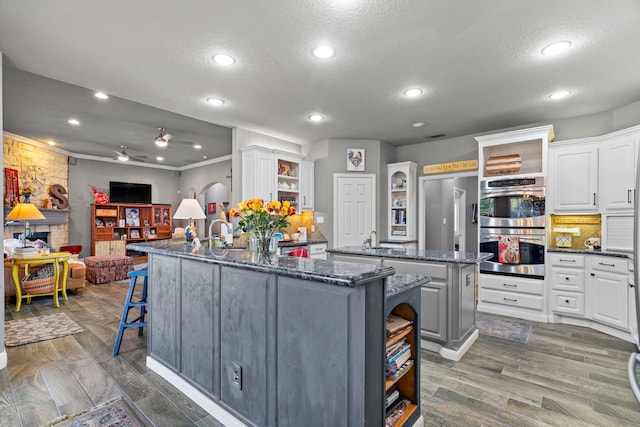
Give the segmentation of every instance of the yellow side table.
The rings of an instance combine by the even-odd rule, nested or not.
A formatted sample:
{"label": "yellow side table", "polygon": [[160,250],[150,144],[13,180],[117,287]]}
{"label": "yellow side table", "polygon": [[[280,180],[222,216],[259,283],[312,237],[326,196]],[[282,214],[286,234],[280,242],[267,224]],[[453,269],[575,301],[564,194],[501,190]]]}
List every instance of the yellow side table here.
{"label": "yellow side table", "polygon": [[[23,256],[17,255],[13,257],[12,276],[13,281],[16,288],[16,312],[20,311],[22,299],[26,298],[29,305],[31,301],[31,297],[53,295],[55,307],[59,307],[58,292],[61,290],[64,300],[68,300],[66,289],[67,279],[69,268],[69,252],[57,252],[48,254],[28,256]],[[18,273],[20,267],[25,265],[25,274],[29,275],[29,265],[40,265],[42,264],[52,264],[54,271],[54,286],[52,292],[22,294],[22,288]],[[62,264],[62,282],[60,287],[60,285],[60,264]]]}

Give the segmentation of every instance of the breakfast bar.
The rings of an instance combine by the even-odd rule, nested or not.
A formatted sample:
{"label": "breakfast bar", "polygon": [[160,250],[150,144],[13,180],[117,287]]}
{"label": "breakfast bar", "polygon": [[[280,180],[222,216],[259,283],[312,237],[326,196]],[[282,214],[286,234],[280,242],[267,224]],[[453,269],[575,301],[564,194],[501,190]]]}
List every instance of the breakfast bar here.
{"label": "breakfast bar", "polygon": [[[414,322],[420,322],[419,287],[430,279],[417,275],[394,276],[387,293],[387,278],[395,274],[395,268],[293,257],[274,257],[268,262],[262,262],[246,249],[193,247],[178,239],[130,244],[126,248],[148,253],[149,271],[149,329],[147,365],[186,394],[225,425],[295,426],[306,425],[335,425],[382,426],[385,418],[385,323],[387,314],[407,312]],[[419,352],[413,349],[416,365],[412,370],[414,397],[406,425],[413,425],[422,420],[419,407]],[[387,305],[391,301],[401,309],[395,311]]]}

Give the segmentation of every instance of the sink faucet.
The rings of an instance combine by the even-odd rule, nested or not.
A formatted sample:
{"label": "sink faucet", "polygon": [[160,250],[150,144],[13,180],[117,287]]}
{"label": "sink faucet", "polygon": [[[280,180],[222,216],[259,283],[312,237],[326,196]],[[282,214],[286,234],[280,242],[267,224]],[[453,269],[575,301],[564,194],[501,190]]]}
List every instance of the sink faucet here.
{"label": "sink faucet", "polygon": [[224,238],[225,245],[229,246],[233,245],[233,228],[231,224],[222,219],[218,218],[219,219],[215,219],[210,223],[208,231],[209,241],[209,246],[211,249],[213,240],[212,233],[212,229],[214,224],[219,222],[226,226],[226,232],[223,231],[223,227],[221,227],[221,234]]}
{"label": "sink faucet", "polygon": [[364,240],[362,244],[362,250],[371,249],[376,246],[374,234],[376,236],[378,235],[377,234],[375,230],[373,230],[368,238]]}

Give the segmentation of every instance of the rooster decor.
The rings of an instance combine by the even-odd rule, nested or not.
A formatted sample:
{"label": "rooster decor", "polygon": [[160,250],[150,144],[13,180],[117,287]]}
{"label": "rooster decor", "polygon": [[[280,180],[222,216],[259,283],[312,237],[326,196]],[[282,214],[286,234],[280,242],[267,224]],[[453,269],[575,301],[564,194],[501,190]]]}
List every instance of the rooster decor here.
{"label": "rooster decor", "polygon": [[94,194],[94,197],[96,204],[102,205],[103,204],[107,204],[109,201],[109,197],[105,192],[97,191],[96,187],[92,185],[89,184],[89,186],[92,190]]}

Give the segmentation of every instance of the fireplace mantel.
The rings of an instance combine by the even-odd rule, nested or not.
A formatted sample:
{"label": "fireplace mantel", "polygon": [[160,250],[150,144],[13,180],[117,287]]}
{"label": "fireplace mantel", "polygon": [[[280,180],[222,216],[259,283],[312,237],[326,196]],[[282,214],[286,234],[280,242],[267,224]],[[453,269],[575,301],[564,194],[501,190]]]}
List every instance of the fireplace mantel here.
{"label": "fireplace mantel", "polygon": [[[35,220],[29,221],[30,224],[37,225],[58,225],[67,223],[67,216],[70,210],[50,209],[45,209],[39,208],[40,212],[46,217],[44,220]],[[24,221],[5,221],[5,227],[16,226],[24,227]],[[12,208],[11,206],[4,206],[4,219],[11,212]]]}

